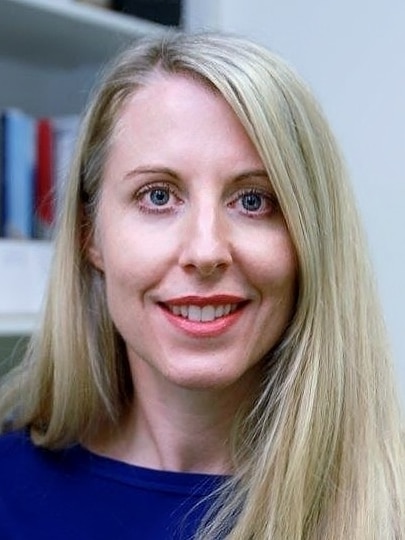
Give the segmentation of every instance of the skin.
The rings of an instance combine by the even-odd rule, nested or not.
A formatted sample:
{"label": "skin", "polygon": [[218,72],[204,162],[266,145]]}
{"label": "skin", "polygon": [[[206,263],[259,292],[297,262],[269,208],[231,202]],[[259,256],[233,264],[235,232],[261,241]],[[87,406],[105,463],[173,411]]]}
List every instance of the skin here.
{"label": "skin", "polygon": [[[174,470],[209,472],[225,472],[231,469],[226,443],[232,419],[241,403],[258,383],[261,359],[279,340],[290,320],[294,305],[297,268],[294,248],[261,159],[233,111],[220,95],[185,76],[156,74],[128,100],[119,117],[105,171],[95,233],[89,252],[92,263],[105,274],[108,305],[113,321],[126,342],[136,396],[134,406],[120,428],[120,436],[94,443],[93,451],[139,465]],[[182,307],[197,304],[197,313],[212,320],[214,310],[232,309],[232,314],[209,321],[191,321],[177,313]]]}

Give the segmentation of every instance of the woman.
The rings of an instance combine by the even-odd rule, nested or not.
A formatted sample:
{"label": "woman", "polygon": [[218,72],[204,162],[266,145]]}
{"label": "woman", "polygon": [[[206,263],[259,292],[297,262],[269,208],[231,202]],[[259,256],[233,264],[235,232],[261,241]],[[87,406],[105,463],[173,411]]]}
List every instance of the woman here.
{"label": "woman", "polygon": [[28,512],[31,531],[40,529],[41,537],[76,538],[127,538],[330,539],[404,539],[404,455],[400,419],[387,344],[359,220],[336,143],[311,93],[285,63],[261,47],[233,36],[170,34],[142,41],[121,55],[106,73],[85,115],[56,238],[54,262],[41,329],[32,343],[23,365],[3,384],[1,406],[3,419],[13,419],[13,433],[3,436],[1,474],[8,479],[0,490],[0,531],[3,537],[12,537],[19,514]]}

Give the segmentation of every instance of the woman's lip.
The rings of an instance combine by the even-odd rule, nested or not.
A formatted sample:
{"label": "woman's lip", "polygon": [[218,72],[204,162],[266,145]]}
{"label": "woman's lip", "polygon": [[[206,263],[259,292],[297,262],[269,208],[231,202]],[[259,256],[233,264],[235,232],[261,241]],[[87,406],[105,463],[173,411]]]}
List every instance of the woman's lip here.
{"label": "woman's lip", "polygon": [[167,299],[159,303],[166,305],[174,306],[191,305],[195,305],[199,307],[203,307],[209,305],[218,306],[216,305],[237,304],[248,301],[243,297],[235,295],[223,294],[218,294],[216,295],[204,296],[194,295],[190,295],[178,297]]}

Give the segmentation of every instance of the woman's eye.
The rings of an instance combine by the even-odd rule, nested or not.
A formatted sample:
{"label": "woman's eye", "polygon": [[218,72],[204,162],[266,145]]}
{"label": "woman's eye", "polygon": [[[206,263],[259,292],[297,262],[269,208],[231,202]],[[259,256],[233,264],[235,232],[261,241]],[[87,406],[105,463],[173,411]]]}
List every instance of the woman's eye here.
{"label": "woman's eye", "polygon": [[276,203],[274,197],[267,193],[262,193],[261,191],[249,190],[241,193],[236,196],[231,206],[236,208],[243,213],[252,217],[269,215],[276,209]]}
{"label": "woman's eye", "polygon": [[165,213],[174,211],[179,204],[181,204],[181,200],[177,195],[173,187],[164,185],[146,185],[135,194],[135,199],[140,210],[147,213]]}
{"label": "woman's eye", "polygon": [[157,206],[161,206],[165,205],[169,202],[170,198],[170,193],[167,189],[163,189],[159,188],[160,189],[154,189],[149,192],[149,199],[151,203]]}
{"label": "woman's eye", "polygon": [[248,194],[244,194],[241,198],[241,202],[243,207],[246,211],[253,212],[260,210],[264,202],[263,200],[263,196],[261,194],[255,193],[246,193]]}

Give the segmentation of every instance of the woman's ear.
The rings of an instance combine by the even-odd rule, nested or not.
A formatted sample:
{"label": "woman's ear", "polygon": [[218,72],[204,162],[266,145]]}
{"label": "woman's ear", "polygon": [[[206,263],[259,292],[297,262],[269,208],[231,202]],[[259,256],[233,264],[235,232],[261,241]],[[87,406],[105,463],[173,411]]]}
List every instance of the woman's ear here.
{"label": "woman's ear", "polygon": [[95,268],[101,271],[104,271],[104,264],[102,254],[100,248],[99,248],[95,239],[95,234],[93,233],[90,238],[85,247],[86,254],[89,261]]}
{"label": "woman's ear", "polygon": [[96,227],[86,214],[85,210],[82,207],[81,212],[81,220],[82,224],[81,229],[81,243],[83,252],[90,263],[97,269],[104,272],[104,264],[101,250],[99,246],[99,241]]}

